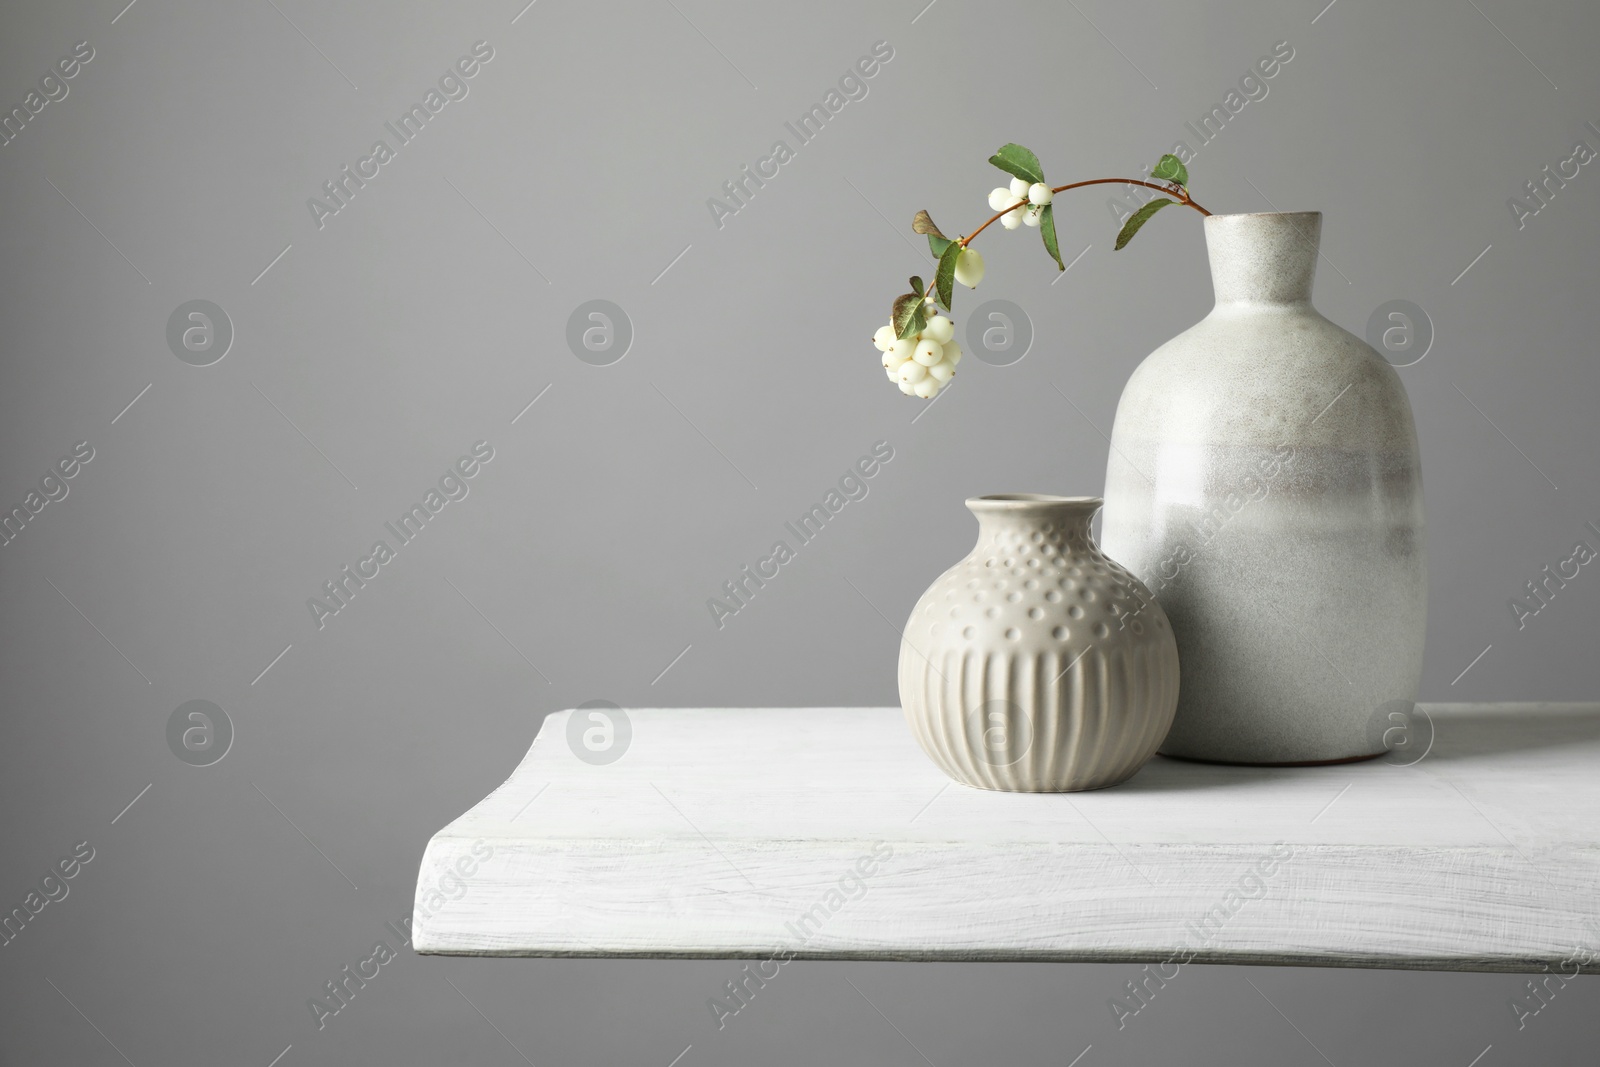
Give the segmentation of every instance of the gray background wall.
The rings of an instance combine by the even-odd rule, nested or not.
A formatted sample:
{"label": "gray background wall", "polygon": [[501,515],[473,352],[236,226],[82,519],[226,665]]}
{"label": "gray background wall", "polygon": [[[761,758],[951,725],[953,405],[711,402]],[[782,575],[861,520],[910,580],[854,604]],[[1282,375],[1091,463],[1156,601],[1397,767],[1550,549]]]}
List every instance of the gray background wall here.
{"label": "gray background wall", "polygon": [[[919,206],[956,231],[976,224],[997,174],[983,160],[1006,139],[1036,147],[1054,180],[1131,172],[1168,148],[1280,40],[1295,56],[1191,163],[1195,195],[1215,210],[1319,209],[1326,213],[1318,306],[1356,333],[1385,300],[1413,300],[1434,323],[1432,351],[1403,372],[1423,438],[1433,589],[1425,700],[1593,699],[1600,591],[1586,571],[1520,631],[1507,603],[1600,520],[1595,472],[1596,163],[1519,229],[1506,201],[1584,140],[1600,148],[1599,15],[1578,0],[1180,4],[903,2],[782,5],[696,0],[438,4],[78,0],[6,6],[0,24],[0,103],[12,108],[80,40],[95,56],[0,152],[5,388],[0,393],[0,499],[11,508],[80,440],[95,456],[1,553],[0,902],[9,910],[80,840],[95,857],[0,954],[0,1062],[9,1063],[516,1063],[578,1064],[726,1064],[971,1062],[1119,1062],[1469,1063],[1571,1062],[1599,1003],[1593,981],[1576,983],[1519,1033],[1507,1007],[1517,976],[1199,968],[1120,1034],[1105,1003],[1134,967],[800,963],[720,1034],[703,1002],[732,974],[727,962],[464,961],[403,956],[319,1033],[306,1002],[408,911],[424,841],[505,778],[549,711],[597,698],[628,705],[892,704],[897,617],[973,537],[964,496],[1004,490],[1098,492],[1117,392],[1140,357],[1205,313],[1210,295],[1199,220],[1169,212],[1120,255],[1103,195],[1080,194],[1059,208],[1065,254],[1087,253],[1059,284],[1033,234],[986,233],[987,295],[1021,304],[1037,335],[1028,357],[1004,369],[969,361],[957,386],[928,410],[887,385],[868,339],[906,275],[928,263],[904,225]],[[720,631],[704,604],[880,438],[896,456],[822,536]],[[305,604],[480,439],[495,456],[420,537],[320,630]],[[721,229],[704,202],[770,145],[880,39],[895,53],[856,100]],[[305,205],[480,39],[494,56],[411,144],[320,229]],[[621,361],[592,367],[568,350],[568,315],[597,297],[623,307],[637,335]],[[179,360],[165,338],[169,316],[195,298],[222,307],[236,334],[224,359],[202,368]],[[167,747],[173,709],[198,698],[224,708],[236,734],[223,761],[192,767]]]}

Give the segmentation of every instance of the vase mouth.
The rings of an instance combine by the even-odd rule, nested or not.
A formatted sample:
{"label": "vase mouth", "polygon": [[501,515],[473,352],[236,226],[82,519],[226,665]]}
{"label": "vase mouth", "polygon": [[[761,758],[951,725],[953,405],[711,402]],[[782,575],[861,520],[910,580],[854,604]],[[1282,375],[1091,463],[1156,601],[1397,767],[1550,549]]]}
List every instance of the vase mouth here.
{"label": "vase mouth", "polygon": [[967,499],[966,505],[975,515],[1060,513],[1078,515],[1091,515],[1103,505],[1103,498],[1096,496],[1067,496],[1026,493],[986,494]]}
{"label": "vase mouth", "polygon": [[1207,216],[1207,219],[1256,218],[1291,217],[1320,217],[1323,212],[1316,210],[1302,210],[1297,211],[1242,212],[1228,213],[1217,213]]}

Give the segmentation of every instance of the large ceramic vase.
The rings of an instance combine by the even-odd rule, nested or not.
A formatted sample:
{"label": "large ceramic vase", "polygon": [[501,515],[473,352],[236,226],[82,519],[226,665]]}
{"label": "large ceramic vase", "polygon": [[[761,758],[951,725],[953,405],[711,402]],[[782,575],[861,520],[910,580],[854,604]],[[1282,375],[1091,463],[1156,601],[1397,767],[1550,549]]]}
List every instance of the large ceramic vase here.
{"label": "large ceramic vase", "polygon": [[1118,407],[1108,465],[1102,544],[1149,585],[1170,618],[1184,675],[1177,713],[1162,753],[1221,762],[1280,764],[1337,762],[1378,755],[1396,713],[1409,710],[1419,682],[1426,612],[1423,511],[1417,439],[1407,395],[1395,370],[1366,343],[1321,316],[1310,303],[1321,227],[1320,212],[1209,216],[1204,220],[1216,305],[1204,319],[1151,354],[1131,376]]}
{"label": "large ceramic vase", "polygon": [[920,598],[905,629],[899,660],[899,689],[905,716],[918,743],[937,765],[958,782],[985,789],[1027,792],[1077,791],[1113,785],[1125,780],[1153,755],[1171,724],[1179,687],[1177,651],[1166,616],[1138,580],[1096,547],[1089,528],[1100,498],[1004,495],[969,499],[966,504],[979,521],[978,542],[970,554],[945,573]]}

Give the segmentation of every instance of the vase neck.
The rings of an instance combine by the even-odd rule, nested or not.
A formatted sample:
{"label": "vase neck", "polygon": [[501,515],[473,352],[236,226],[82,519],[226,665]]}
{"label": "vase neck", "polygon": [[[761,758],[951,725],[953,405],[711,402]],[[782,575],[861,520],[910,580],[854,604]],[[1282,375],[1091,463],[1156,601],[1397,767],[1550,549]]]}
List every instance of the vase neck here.
{"label": "vase neck", "polygon": [[1213,215],[1205,218],[1205,230],[1216,304],[1220,307],[1226,305],[1309,305],[1317,261],[1321,221],[1320,211],[1251,214]]}
{"label": "vase neck", "polygon": [[979,544],[995,542],[1020,548],[1026,544],[1035,552],[1046,542],[1058,551],[1091,546],[1090,523],[1104,501],[1097,497],[1069,497],[1029,494],[1001,494],[967,499],[966,504],[979,520]]}

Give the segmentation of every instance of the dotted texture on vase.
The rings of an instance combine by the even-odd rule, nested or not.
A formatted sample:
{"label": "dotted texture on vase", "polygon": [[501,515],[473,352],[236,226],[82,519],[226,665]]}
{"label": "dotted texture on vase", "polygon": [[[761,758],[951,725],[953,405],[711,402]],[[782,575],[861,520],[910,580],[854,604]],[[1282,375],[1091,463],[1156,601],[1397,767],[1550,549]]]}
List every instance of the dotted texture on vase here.
{"label": "dotted texture on vase", "polygon": [[969,500],[981,526],[975,551],[939,578],[920,599],[905,630],[898,669],[902,704],[915,738],[932,759],[955,780],[982,788],[1017,791],[1068,791],[1111,785],[1128,777],[1155,752],[1171,724],[1178,688],[1177,648],[1164,613],[1137,578],[1104,555],[1089,537],[1089,523],[1100,502],[1094,498],[1006,497]]}

